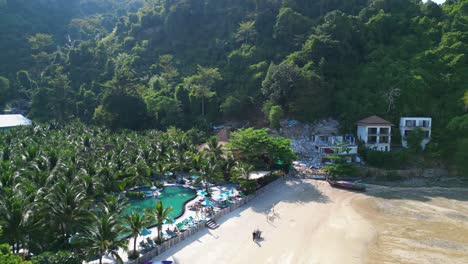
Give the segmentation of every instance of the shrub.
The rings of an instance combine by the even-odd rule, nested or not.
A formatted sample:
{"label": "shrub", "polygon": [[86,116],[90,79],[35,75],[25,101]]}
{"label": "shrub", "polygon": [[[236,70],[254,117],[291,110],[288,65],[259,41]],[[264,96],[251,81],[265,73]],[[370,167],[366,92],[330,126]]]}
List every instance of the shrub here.
{"label": "shrub", "polygon": [[282,171],[276,171],[268,175],[257,180],[258,184],[263,187],[279,178],[280,177],[285,175],[286,174]]}
{"label": "shrub", "polygon": [[254,193],[257,187],[257,185],[256,181],[252,180],[240,180],[239,183],[240,186],[242,191],[247,194],[251,194]]}
{"label": "shrub", "polygon": [[408,165],[409,157],[408,153],[403,150],[399,150],[388,152],[377,151],[369,149],[365,149],[363,157],[366,162],[371,166],[379,168],[390,169],[400,169],[405,167]]}
{"label": "shrub", "polygon": [[0,244],[0,263],[5,264],[31,264],[31,262],[27,261],[23,261],[21,257],[19,256],[17,256],[11,252],[9,244]]}
{"label": "shrub", "polygon": [[126,197],[130,199],[135,199],[139,200],[144,199],[145,196],[143,192],[135,191],[130,191],[126,192]]}
{"label": "shrub", "polygon": [[410,135],[407,136],[406,141],[407,139],[408,148],[416,153],[421,151],[422,149],[421,143],[425,136],[424,137],[424,133],[421,128],[418,127],[411,131]]}
{"label": "shrub", "polygon": [[57,252],[45,252],[32,258],[32,262],[35,264],[61,264],[65,263],[70,264],[81,264],[81,260],[80,259],[75,253],[68,251],[59,251]]}
{"label": "shrub", "polygon": [[154,183],[155,188],[156,187],[159,188],[163,188],[164,187],[164,183],[162,182],[158,182],[160,181]]}
{"label": "shrub", "polygon": [[272,128],[279,129],[280,127],[280,118],[282,118],[283,114],[284,114],[282,109],[281,106],[275,105],[270,108],[269,117],[270,127]]}

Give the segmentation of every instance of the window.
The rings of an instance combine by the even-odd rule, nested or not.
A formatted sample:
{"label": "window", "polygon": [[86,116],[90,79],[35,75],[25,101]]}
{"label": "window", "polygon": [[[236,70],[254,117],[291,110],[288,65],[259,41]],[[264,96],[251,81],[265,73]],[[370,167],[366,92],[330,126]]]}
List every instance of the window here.
{"label": "window", "polygon": [[368,142],[366,143],[370,144],[374,144],[377,143],[377,136],[370,136],[368,138]]}
{"label": "window", "polygon": [[430,124],[429,120],[423,120],[422,122],[422,126],[427,128],[430,127]]}
{"label": "window", "polygon": [[389,143],[389,137],[387,136],[381,136],[379,139],[380,143]]}
{"label": "window", "polygon": [[368,135],[376,135],[377,133],[377,128],[368,128]]}
{"label": "window", "polygon": [[416,125],[416,120],[406,120],[405,122],[405,126],[410,127],[415,127]]}
{"label": "window", "polygon": [[389,135],[389,128],[380,128],[380,134],[383,135]]}

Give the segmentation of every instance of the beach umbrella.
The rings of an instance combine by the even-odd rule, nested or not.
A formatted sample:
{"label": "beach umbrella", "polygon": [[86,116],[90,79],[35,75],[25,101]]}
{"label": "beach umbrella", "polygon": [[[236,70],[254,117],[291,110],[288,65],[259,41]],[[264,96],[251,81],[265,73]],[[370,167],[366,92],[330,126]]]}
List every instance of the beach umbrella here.
{"label": "beach umbrella", "polygon": [[151,231],[145,228],[146,229],[143,229],[140,233],[140,235],[144,236],[149,235],[152,233]]}
{"label": "beach umbrella", "polygon": [[174,223],[175,223],[175,220],[172,216],[170,219],[169,217],[169,222],[171,225],[172,228]]}
{"label": "beach umbrella", "polygon": [[202,196],[206,196],[208,193],[204,190],[199,190],[198,192],[197,190],[197,195]]}
{"label": "beach umbrella", "polygon": [[213,206],[213,204],[210,200],[206,199],[201,203],[203,206]]}

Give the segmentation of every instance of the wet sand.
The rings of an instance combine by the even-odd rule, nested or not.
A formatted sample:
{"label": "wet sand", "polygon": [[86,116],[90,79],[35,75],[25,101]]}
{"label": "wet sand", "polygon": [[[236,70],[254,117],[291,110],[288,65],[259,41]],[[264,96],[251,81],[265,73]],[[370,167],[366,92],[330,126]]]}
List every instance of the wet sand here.
{"label": "wet sand", "polygon": [[375,242],[370,244],[367,260],[367,263],[405,263],[410,264],[429,263],[468,264],[468,189],[456,188],[441,188],[437,187],[427,188],[405,188],[372,186],[367,197],[359,197],[353,200],[352,205],[362,216],[368,220],[377,231]]}

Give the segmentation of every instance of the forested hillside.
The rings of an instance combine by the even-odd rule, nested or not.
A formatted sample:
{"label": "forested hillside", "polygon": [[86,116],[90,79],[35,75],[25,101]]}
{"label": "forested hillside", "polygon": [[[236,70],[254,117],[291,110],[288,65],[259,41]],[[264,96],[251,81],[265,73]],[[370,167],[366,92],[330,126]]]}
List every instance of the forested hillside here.
{"label": "forested hillside", "polygon": [[2,107],[19,106],[28,110],[29,116],[37,121],[54,120],[64,122],[78,118],[87,123],[94,123],[111,127],[137,129],[174,126],[185,128],[196,126],[202,128],[213,122],[253,119],[262,115],[261,108],[269,116],[286,116],[307,121],[330,116],[340,119],[344,130],[353,130],[354,121],[374,113],[395,122],[402,116],[431,116],[434,120],[434,152],[451,160],[454,154],[468,149],[468,117],[463,100],[468,104],[468,47],[468,0],[449,0],[443,5],[417,0],[214,0],[106,0],[48,0],[36,1],[0,0],[1,61],[0,98]]}

